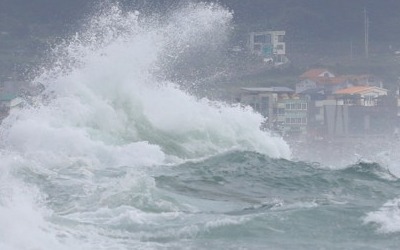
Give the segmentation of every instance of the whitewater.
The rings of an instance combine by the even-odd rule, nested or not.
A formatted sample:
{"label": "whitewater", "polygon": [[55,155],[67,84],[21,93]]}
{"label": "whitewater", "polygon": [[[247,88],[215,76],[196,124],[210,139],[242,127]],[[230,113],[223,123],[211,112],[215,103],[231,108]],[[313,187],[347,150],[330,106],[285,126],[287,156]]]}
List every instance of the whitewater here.
{"label": "whitewater", "polygon": [[189,3],[160,18],[122,10],[118,5],[108,4],[89,17],[78,32],[53,47],[31,82],[45,88],[41,94],[26,98],[23,107],[13,110],[0,126],[0,250],[61,249],[396,249],[400,244],[400,182],[397,174],[396,153],[392,151],[367,160],[358,159],[345,165],[317,163],[294,154],[285,140],[259,128],[265,119],[250,108],[199,97],[168,77],[176,64],[194,50],[213,50],[226,43],[232,28],[233,13],[216,4]]}

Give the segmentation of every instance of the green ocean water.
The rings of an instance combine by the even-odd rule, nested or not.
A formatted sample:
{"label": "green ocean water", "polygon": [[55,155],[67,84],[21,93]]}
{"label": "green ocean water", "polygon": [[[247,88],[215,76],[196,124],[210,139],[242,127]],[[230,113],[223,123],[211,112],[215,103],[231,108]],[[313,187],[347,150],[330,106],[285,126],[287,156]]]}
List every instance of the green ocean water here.
{"label": "green ocean water", "polygon": [[247,151],[232,151],[194,162],[145,169],[128,167],[114,168],[92,171],[84,171],[78,166],[50,174],[34,172],[31,168],[16,173],[28,183],[36,185],[47,198],[45,204],[53,212],[48,218],[50,228],[67,242],[78,236],[80,249],[135,249],[396,249],[400,242],[399,205],[398,191],[400,187],[400,181],[379,164],[359,162],[342,169],[333,170],[320,165],[281,159],[273,159],[258,153]]}
{"label": "green ocean water", "polygon": [[[26,97],[19,108],[14,108],[0,126],[0,250],[48,250],[229,249],[397,249],[400,244],[400,223],[399,168],[397,163],[396,144],[389,144],[389,152],[380,147],[373,153],[346,159],[342,151],[353,157],[359,150],[353,147],[341,148],[336,154],[326,149],[325,145],[301,149],[318,160],[300,154],[283,139],[259,128],[266,119],[249,107],[199,97],[185,89],[185,83],[172,81],[168,76],[180,74],[176,67],[183,64],[186,58],[207,60],[201,56],[215,52],[225,45],[232,29],[233,13],[214,3],[189,3],[160,18],[122,10],[116,5],[110,3],[88,19],[78,33],[53,46],[40,69],[32,79],[32,84],[40,84],[44,89],[40,95]],[[378,160],[361,160],[376,154]]]}
{"label": "green ocean water", "polygon": [[[319,165],[306,163],[272,159],[253,152],[235,152],[215,157],[198,163],[188,163],[173,169],[173,173],[156,177],[157,186],[175,195],[186,197],[192,202],[201,206],[199,213],[209,215],[211,220],[215,215],[233,223],[206,230],[193,241],[194,246],[224,246],[228,248],[259,249],[395,249],[399,242],[398,232],[390,233],[378,230],[382,225],[368,219],[368,214],[377,211],[389,200],[398,199],[399,180],[378,164],[360,162],[339,170],[326,169]],[[388,220],[396,220],[395,213],[399,211],[398,203],[385,205],[386,212],[378,215],[388,216]]]}

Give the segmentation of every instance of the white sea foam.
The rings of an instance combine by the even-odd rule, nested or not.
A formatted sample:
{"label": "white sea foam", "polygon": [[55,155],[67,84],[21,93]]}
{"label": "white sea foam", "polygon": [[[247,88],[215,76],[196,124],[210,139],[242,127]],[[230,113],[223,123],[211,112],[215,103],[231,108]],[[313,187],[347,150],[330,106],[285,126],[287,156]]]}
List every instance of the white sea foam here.
{"label": "white sea foam", "polygon": [[[45,91],[38,97],[28,101],[26,107],[20,110],[13,110],[8,118],[4,120],[0,128],[2,138],[1,143],[0,196],[0,249],[79,249],[105,249],[118,248],[119,244],[103,237],[107,233],[87,232],[62,215],[71,211],[76,211],[77,224],[84,214],[81,210],[94,208],[84,206],[101,191],[110,187],[94,177],[95,170],[124,167],[140,168],[163,164],[175,159],[195,159],[234,149],[257,151],[273,157],[290,157],[290,150],[282,139],[273,137],[259,129],[263,118],[249,109],[197,98],[185,92],[176,84],[162,77],[170,62],[175,61],[189,49],[198,46],[213,46],[223,42],[230,27],[231,13],[216,4],[187,4],[162,22],[148,21],[137,12],[123,12],[116,6],[109,6],[93,17],[79,34],[55,47],[48,64],[33,82],[45,85]],[[80,194],[73,194],[70,202],[59,197],[54,187],[66,193],[79,189]],[[140,180],[132,177],[129,182],[124,182],[128,191]],[[55,211],[52,199],[69,207]],[[129,213],[129,217],[141,222],[140,213]],[[109,206],[100,202],[95,210],[104,211],[101,206]],[[173,205],[169,204],[158,204],[162,207]],[[35,178],[40,178],[39,184],[35,182]],[[80,201],[86,196],[87,202]]]}
{"label": "white sea foam", "polygon": [[39,204],[44,199],[43,195],[37,188],[28,185],[13,177],[12,168],[16,168],[22,164],[27,163],[22,159],[4,152],[0,152],[1,163],[0,180],[0,248],[8,250],[27,249],[65,249],[58,241],[56,237],[56,232],[52,231],[51,224],[45,220],[51,215],[51,212]]}
{"label": "white sea foam", "polygon": [[[199,100],[181,90],[178,85],[155,76],[153,73],[165,66],[167,54],[178,57],[187,45],[193,46],[207,42],[197,38],[216,33],[221,37],[221,25],[227,26],[232,15],[217,5],[202,5],[191,5],[178,14],[172,15],[170,23],[143,28],[138,21],[137,13],[124,14],[115,6],[107,13],[92,20],[87,31],[57,48],[55,55],[58,56],[56,66],[46,71],[35,80],[48,86],[43,96],[48,99],[46,105],[38,103],[34,110],[30,109],[12,114],[6,123],[7,129],[3,130],[4,141],[15,150],[28,154],[33,151],[54,151],[72,156],[88,155],[97,162],[100,153],[114,155],[115,147],[134,151],[147,147],[150,154],[156,155],[154,164],[163,162],[162,153],[172,154],[168,148],[172,146],[176,149],[173,153],[185,158],[203,157],[208,154],[233,149],[257,151],[275,157],[290,157],[290,151],[282,139],[272,137],[259,129],[264,118],[246,109],[213,102],[206,99]],[[214,38],[215,43],[222,40]],[[129,161],[124,164],[135,164]],[[134,158],[140,158],[141,153]],[[137,164],[143,164],[139,159]],[[131,144],[141,143],[136,146]]]}
{"label": "white sea foam", "polygon": [[400,232],[400,198],[399,198],[388,201],[377,211],[368,213],[364,220],[365,223],[370,223],[377,224],[379,228],[379,232],[384,233],[395,233]]}

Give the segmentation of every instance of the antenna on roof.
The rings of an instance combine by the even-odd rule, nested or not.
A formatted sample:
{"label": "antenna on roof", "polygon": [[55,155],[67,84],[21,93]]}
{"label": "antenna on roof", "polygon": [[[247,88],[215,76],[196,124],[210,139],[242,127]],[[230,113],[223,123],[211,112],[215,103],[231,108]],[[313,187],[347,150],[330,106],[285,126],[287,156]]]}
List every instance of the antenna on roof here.
{"label": "antenna on roof", "polygon": [[369,19],[368,17],[366,8],[364,8],[364,27],[365,43],[365,56],[368,60],[369,54]]}

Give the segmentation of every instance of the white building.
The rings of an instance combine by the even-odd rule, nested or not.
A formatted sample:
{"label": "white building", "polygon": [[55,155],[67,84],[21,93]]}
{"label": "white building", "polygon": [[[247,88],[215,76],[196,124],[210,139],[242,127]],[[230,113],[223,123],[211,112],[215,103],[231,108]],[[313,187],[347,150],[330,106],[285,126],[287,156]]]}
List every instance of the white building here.
{"label": "white building", "polygon": [[249,46],[251,53],[259,55],[263,57],[266,62],[270,60],[275,63],[283,63],[287,62],[286,53],[286,46],[284,41],[285,31],[265,31],[263,32],[251,32],[249,39]]}
{"label": "white building", "polygon": [[378,106],[378,99],[383,96],[387,96],[388,90],[379,87],[373,86],[355,86],[349,88],[341,89],[335,92],[336,99],[339,105],[349,105],[372,106]]}

